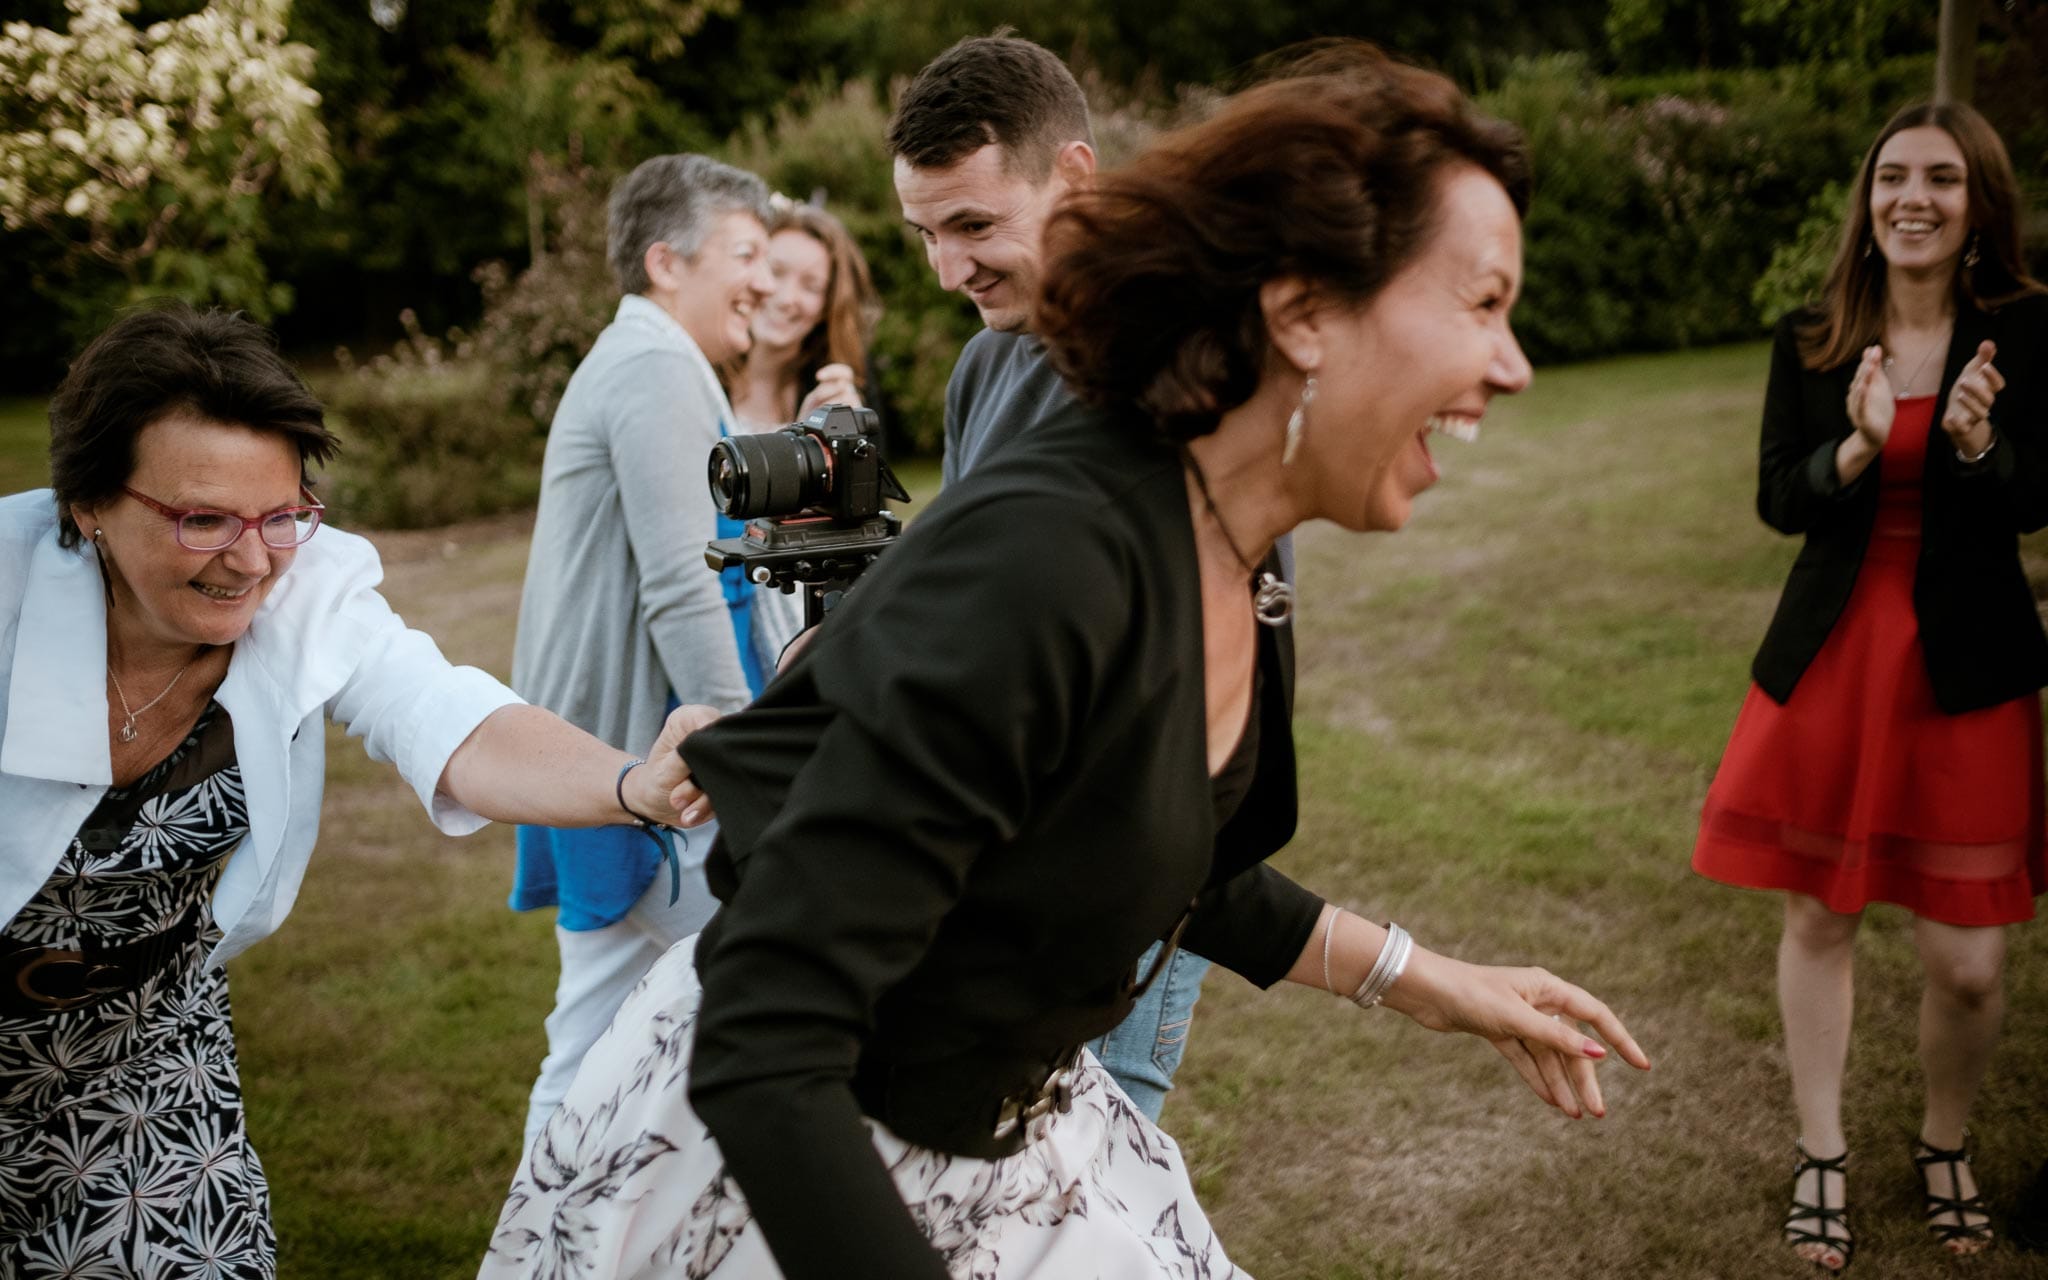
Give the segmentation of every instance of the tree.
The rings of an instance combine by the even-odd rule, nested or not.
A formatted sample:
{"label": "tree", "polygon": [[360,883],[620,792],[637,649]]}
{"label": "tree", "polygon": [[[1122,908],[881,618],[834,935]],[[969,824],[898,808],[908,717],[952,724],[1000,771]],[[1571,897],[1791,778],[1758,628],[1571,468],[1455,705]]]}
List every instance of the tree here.
{"label": "tree", "polygon": [[1919,0],[1740,0],[1732,5],[1720,0],[1609,0],[1607,34],[1610,51],[1622,65],[1642,70],[1682,65],[1715,66],[1793,62],[1836,61],[1863,67],[1874,66],[1902,33],[1931,37],[1932,10]]}
{"label": "tree", "polygon": [[311,198],[330,188],[337,173],[317,111],[320,99],[307,83],[315,51],[284,39],[289,0],[217,0],[194,14],[140,28],[130,20],[137,0],[67,0],[67,32],[16,22],[0,27],[0,226],[45,232],[59,244],[56,260],[75,335],[100,328],[110,307],[161,294],[240,308],[265,321],[291,304],[291,289],[270,279],[259,252],[268,230],[267,197],[279,190]]}

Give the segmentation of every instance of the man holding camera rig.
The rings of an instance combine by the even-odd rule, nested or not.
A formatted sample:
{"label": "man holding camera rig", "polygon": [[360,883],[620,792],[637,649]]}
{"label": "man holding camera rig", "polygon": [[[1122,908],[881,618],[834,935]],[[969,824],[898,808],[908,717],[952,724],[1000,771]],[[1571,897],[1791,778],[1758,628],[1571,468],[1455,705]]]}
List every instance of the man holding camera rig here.
{"label": "man holding camera rig", "polygon": [[[1085,98],[1067,67],[1050,52],[1027,40],[1002,34],[963,40],[926,66],[904,92],[887,137],[904,218],[921,239],[943,287],[963,293],[973,302],[987,327],[968,342],[954,370],[947,391],[943,479],[948,484],[1067,403],[1070,394],[1029,328],[1041,275],[1043,230],[1060,197],[1094,179],[1095,155]],[[1088,1046],[1131,1098],[1155,1122],[1182,1056],[1207,959],[1176,949],[1165,972],[1117,1029]],[[1150,972],[1160,947],[1157,943],[1139,962],[1139,972]]]}
{"label": "man holding camera rig", "polygon": [[[767,266],[768,190],[758,177],[698,155],[666,155],[645,161],[619,182],[610,196],[607,253],[622,294],[616,315],[570,380],[550,430],[514,650],[512,684],[521,695],[612,745],[647,741],[677,701],[733,710],[757,695],[784,639],[751,613],[753,587],[736,573],[714,578],[702,567],[705,542],[740,530],[715,510],[704,486],[705,458],[728,430],[733,415],[713,368],[749,347],[751,313],[773,289]],[[555,1008],[546,1021],[549,1049],[532,1092],[525,1136],[529,1147],[626,995],[668,947],[699,930],[716,907],[701,873],[716,827],[671,834],[670,871],[662,875],[662,843],[632,825],[582,831],[520,827],[513,909],[556,907],[561,968]]]}

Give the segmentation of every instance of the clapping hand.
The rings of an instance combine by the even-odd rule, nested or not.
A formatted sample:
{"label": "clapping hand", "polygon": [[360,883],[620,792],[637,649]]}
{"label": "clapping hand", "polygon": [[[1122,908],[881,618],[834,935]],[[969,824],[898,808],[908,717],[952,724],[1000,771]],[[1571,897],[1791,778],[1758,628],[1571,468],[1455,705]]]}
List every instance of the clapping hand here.
{"label": "clapping hand", "polygon": [[1996,344],[1984,340],[1959,375],[1951,391],[1942,420],[1942,427],[1958,450],[1968,454],[1980,454],[1990,443],[1978,427],[1988,427],[1988,415],[1996,396],[2006,387],[2006,380],[1991,362],[1996,357]]}
{"label": "clapping hand", "polygon": [[1601,1000],[1542,969],[1474,965],[1417,948],[1401,980],[1387,993],[1383,1004],[1434,1030],[1468,1032],[1489,1040],[1540,1099],[1575,1119],[1587,1114],[1603,1118],[1607,1111],[1594,1068],[1608,1051],[1579,1028],[1586,1023],[1631,1066],[1647,1070],[1651,1063],[1619,1019]]}
{"label": "clapping hand", "polygon": [[1882,348],[1874,343],[1865,349],[1851,382],[1847,398],[1847,412],[1852,425],[1874,451],[1881,451],[1887,440],[1895,417],[1895,397],[1884,370]]}
{"label": "clapping hand", "polygon": [[826,404],[841,404],[859,407],[863,405],[851,367],[842,363],[833,363],[819,369],[817,385],[803,400],[797,415],[799,421],[806,420],[814,409]]}
{"label": "clapping hand", "polygon": [[634,812],[672,826],[687,828],[701,825],[714,816],[709,799],[694,781],[679,749],[686,736],[719,718],[719,713],[714,707],[684,704],[670,713],[658,738],[646,754],[646,765],[632,770],[625,779],[624,792]]}

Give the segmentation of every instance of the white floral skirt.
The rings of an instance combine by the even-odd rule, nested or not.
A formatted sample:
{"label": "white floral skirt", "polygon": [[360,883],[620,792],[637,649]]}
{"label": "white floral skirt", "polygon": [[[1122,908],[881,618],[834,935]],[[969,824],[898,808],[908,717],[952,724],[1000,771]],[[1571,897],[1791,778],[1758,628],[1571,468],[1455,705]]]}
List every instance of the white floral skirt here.
{"label": "white floral skirt", "polygon": [[[520,1165],[480,1273],[480,1280],[514,1277],[671,1277],[766,1280],[782,1275],[716,1144],[686,1102],[687,1071],[700,991],[693,965],[695,937],[674,946],[640,983],[588,1056],[568,1095]],[[1178,1146],[1135,1109],[1091,1054],[1076,1072],[1072,1110],[1043,1119],[1036,1138],[1016,1155],[990,1160],[953,1156],[908,1144],[871,1119],[872,1140],[907,1204],[954,1275],[965,1280],[1046,1280],[1087,1275],[1215,1280],[1250,1280],[1227,1259],[1194,1195]]]}

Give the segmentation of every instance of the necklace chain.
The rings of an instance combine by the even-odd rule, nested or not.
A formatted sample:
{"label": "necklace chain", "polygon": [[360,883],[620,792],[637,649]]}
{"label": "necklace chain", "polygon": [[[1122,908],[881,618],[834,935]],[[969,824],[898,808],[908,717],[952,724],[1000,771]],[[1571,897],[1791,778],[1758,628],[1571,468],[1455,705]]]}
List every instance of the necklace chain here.
{"label": "necklace chain", "polygon": [[1286,623],[1291,616],[1294,600],[1293,587],[1269,571],[1261,571],[1243,552],[1231,534],[1214,501],[1203,470],[1191,451],[1182,451],[1208,512],[1233,555],[1253,582],[1253,599],[1255,618],[1263,625],[1277,627]]}
{"label": "necklace chain", "polygon": [[157,695],[137,709],[131,709],[123,689],[111,663],[108,666],[108,675],[120,702],[126,720],[118,733],[119,740],[125,743],[134,741],[137,737],[136,720],[162,701],[173,691],[184,675],[198,661],[203,649],[179,670],[168,685]]}
{"label": "necklace chain", "polygon": [[[1930,345],[1926,353],[1903,385],[1894,383],[1894,399],[1905,399],[1937,352],[1946,350],[1950,341],[1945,338]],[[1894,357],[1887,355],[1883,362],[1883,366],[1888,378],[1896,361]]]}

